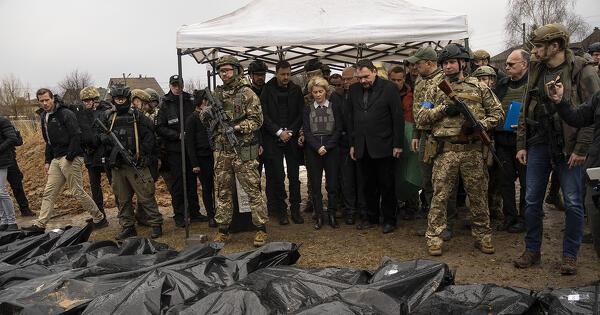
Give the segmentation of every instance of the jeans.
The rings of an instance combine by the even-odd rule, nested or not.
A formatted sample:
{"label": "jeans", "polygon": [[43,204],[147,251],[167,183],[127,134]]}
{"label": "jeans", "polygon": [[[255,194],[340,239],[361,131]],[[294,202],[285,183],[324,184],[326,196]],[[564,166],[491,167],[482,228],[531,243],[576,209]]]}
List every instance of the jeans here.
{"label": "jeans", "polygon": [[0,224],[5,225],[12,224],[16,223],[14,207],[11,197],[8,193],[6,188],[7,182],[7,168],[0,168]]}
{"label": "jeans", "polygon": [[[525,219],[527,230],[525,238],[526,249],[535,252],[539,252],[542,244],[543,228],[543,203],[549,176],[552,169],[549,145],[541,144],[528,148],[526,176]],[[580,247],[583,233],[584,214],[582,196],[582,166],[574,167],[570,169],[566,160],[554,166],[554,171],[557,173],[563,194],[565,209],[565,229],[563,241],[563,255],[576,258]]]}

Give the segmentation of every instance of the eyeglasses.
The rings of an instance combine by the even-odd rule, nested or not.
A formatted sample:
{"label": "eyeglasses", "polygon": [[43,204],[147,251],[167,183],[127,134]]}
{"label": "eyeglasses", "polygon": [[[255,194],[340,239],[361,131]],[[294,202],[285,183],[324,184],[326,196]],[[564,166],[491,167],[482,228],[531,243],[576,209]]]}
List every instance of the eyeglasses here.
{"label": "eyeglasses", "polygon": [[522,63],[525,61],[521,61],[517,62],[506,62],[506,65],[511,68],[515,66],[517,64]]}
{"label": "eyeglasses", "polygon": [[94,99],[85,99],[81,101],[84,103],[89,103],[94,102]]}
{"label": "eyeglasses", "polygon": [[234,70],[233,68],[222,68],[218,70],[219,73],[223,75]]}

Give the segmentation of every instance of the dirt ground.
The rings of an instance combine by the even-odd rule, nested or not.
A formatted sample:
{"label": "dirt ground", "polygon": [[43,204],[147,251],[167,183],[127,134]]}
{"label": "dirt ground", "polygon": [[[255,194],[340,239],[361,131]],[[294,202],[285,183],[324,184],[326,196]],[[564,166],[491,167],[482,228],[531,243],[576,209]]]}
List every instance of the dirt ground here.
{"label": "dirt ground", "polygon": [[[587,285],[600,279],[600,261],[596,256],[591,244],[582,244],[578,259],[578,275],[567,277],[559,274],[562,244],[564,213],[554,210],[552,206],[545,205],[546,214],[541,266],[525,270],[514,269],[512,262],[524,249],[523,234],[494,233],[495,255],[484,255],[474,248],[470,231],[462,228],[459,220],[454,223],[455,238],[445,244],[443,256],[432,258],[427,253],[424,237],[416,236],[416,230],[426,224],[425,220],[401,221],[396,231],[389,234],[382,234],[381,227],[360,231],[353,226],[341,225],[340,229],[331,229],[328,225],[317,231],[313,230],[310,214],[304,213],[305,224],[280,226],[274,218],[268,227],[270,241],[286,241],[301,244],[299,267],[323,267],[330,266],[349,267],[373,270],[378,266],[381,259],[386,256],[399,260],[432,259],[446,262],[456,273],[456,282],[460,284],[475,283],[495,283],[500,285],[524,287],[537,290],[546,287],[566,287]],[[41,196],[45,183],[45,176],[43,172],[43,142],[40,135],[25,138],[26,144],[17,150],[18,160],[25,177],[24,185],[33,211],[39,211]],[[180,250],[185,247],[185,230],[174,226],[169,196],[161,179],[157,185],[157,199],[165,220],[163,228],[164,236],[157,240]],[[56,206],[55,218],[49,224],[49,228],[69,225],[83,225],[88,216],[66,192],[60,196]],[[105,199],[110,226],[92,233],[91,240],[114,239],[120,229],[113,197],[105,180]],[[232,240],[223,248],[224,253],[247,250],[252,248],[253,232],[244,232],[232,235]],[[205,234],[211,239],[216,230],[208,228],[207,223],[195,223],[190,227],[191,234]],[[149,228],[138,227],[138,235],[149,236]],[[30,224],[31,219],[18,217],[18,223],[22,226]],[[306,183],[304,170],[302,167],[302,182]],[[307,197],[304,190],[303,201]]]}

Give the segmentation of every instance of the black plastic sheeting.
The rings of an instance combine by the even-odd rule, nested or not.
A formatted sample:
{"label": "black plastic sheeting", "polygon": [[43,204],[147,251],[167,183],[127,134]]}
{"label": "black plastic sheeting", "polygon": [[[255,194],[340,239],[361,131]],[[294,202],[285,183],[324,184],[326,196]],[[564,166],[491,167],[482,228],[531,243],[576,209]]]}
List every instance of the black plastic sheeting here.
{"label": "black plastic sheeting", "polygon": [[222,244],[210,243],[188,247],[179,253],[166,245],[144,238],[130,238],[119,244],[112,241],[88,241],[92,229],[89,225],[82,228],[70,227],[51,231],[43,234],[24,232],[0,232],[0,314],[294,314],[599,314],[600,285],[569,289],[549,289],[539,292],[518,288],[502,287],[491,284],[454,285],[454,276],[445,263],[430,260],[400,261],[385,258],[378,269],[373,272],[348,268],[333,267],[317,269],[305,269],[292,266],[301,257],[296,244],[275,241],[255,250],[219,256]]}

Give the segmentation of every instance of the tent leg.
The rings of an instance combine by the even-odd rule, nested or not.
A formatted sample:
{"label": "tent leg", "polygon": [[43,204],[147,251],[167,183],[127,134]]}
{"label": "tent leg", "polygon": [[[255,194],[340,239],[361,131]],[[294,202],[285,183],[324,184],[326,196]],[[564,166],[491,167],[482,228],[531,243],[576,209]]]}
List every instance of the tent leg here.
{"label": "tent leg", "polygon": [[210,72],[211,71],[207,70],[207,82],[208,82],[207,86],[210,90],[211,86],[211,77]]}
{"label": "tent leg", "polygon": [[[187,197],[188,193],[187,188],[187,179],[186,162],[185,139],[184,113],[183,102],[183,90],[179,96],[179,111],[180,133],[181,153],[181,157],[183,189],[184,208],[185,230],[186,239],[190,238],[189,237],[189,230],[190,220],[188,200]],[[181,81],[182,75],[182,53],[181,49],[177,49],[178,63],[178,75]],[[183,89],[183,85],[181,88]]]}

